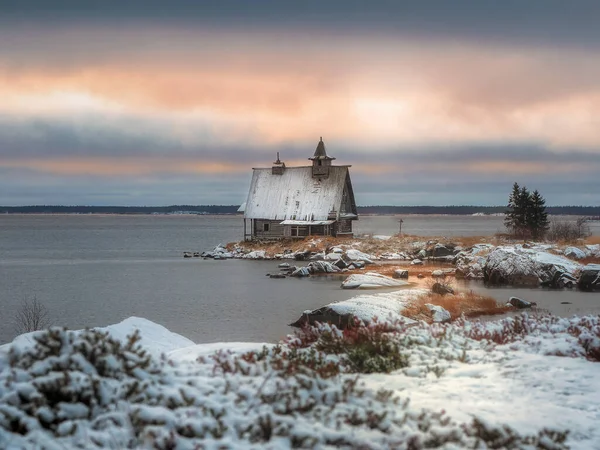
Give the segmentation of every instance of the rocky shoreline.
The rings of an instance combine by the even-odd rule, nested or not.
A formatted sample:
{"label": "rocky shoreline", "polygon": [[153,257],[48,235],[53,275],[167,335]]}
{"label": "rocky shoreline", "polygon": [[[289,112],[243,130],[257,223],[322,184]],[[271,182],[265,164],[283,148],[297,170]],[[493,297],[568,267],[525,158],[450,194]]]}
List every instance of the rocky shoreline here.
{"label": "rocky shoreline", "polygon": [[340,240],[312,238],[301,241],[268,243],[244,242],[220,245],[199,255],[205,258],[223,259],[280,260],[287,262],[280,264],[280,274],[270,274],[279,277],[338,273],[350,275],[361,274],[370,281],[347,283],[353,288],[362,286],[377,287],[377,277],[390,274],[391,265],[397,264],[390,276],[380,279],[385,287],[395,286],[389,279],[398,278],[396,270],[408,271],[411,275],[436,277],[451,276],[461,279],[482,280],[489,285],[501,285],[560,288],[576,288],[586,291],[600,291],[600,244],[563,245],[547,243],[478,242],[467,245],[460,240],[438,239],[420,240],[415,238],[394,236],[377,238]]}

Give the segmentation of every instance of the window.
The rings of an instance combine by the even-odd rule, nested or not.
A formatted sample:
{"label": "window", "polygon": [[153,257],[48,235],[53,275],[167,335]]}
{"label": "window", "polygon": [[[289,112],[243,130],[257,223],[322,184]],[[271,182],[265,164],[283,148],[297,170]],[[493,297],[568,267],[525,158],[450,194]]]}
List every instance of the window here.
{"label": "window", "polygon": [[269,232],[270,230],[270,224],[268,223],[264,223],[263,226],[263,232]]}

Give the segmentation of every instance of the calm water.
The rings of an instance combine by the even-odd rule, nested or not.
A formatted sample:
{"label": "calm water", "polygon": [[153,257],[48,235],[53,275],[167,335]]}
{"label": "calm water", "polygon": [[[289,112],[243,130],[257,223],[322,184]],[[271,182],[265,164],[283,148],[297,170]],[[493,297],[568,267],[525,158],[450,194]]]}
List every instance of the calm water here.
{"label": "calm water", "polygon": [[[276,270],[277,263],[233,260],[219,261],[181,258],[183,251],[207,250],[217,244],[239,240],[242,233],[241,218],[226,216],[140,216],[56,215],[36,216],[0,215],[0,344],[14,337],[14,312],[22,300],[37,297],[49,310],[53,324],[75,328],[105,325],[118,322],[132,315],[146,317],[197,342],[236,341],[275,341],[291,331],[286,325],[297,318],[304,310],[319,307],[326,303],[351,297],[357,293],[339,289],[339,281],[318,278],[274,280],[265,277],[265,273]],[[403,232],[419,235],[489,235],[502,230],[502,217],[406,216],[403,225]],[[397,231],[398,218],[389,216],[362,217],[355,228],[357,233],[392,234]],[[575,313],[580,306],[586,312],[595,305],[600,305],[600,297],[580,293],[568,294],[554,292],[557,304],[566,294],[573,303],[567,306]],[[521,291],[493,291],[501,299]],[[526,298],[537,301],[532,295],[539,295],[543,291],[527,291]]]}

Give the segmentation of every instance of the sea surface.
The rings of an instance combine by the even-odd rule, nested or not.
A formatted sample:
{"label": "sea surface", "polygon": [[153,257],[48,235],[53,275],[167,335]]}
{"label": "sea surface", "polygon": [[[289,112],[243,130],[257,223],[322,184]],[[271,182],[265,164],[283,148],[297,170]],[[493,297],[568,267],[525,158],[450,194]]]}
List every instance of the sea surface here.
{"label": "sea surface", "polygon": [[[183,259],[182,252],[208,250],[218,244],[241,240],[243,232],[242,219],[236,216],[161,215],[0,215],[0,343],[9,342],[15,335],[14,316],[22,301],[35,298],[48,308],[51,324],[76,329],[113,324],[131,316],[145,317],[197,342],[240,341],[275,342],[292,331],[287,325],[299,317],[303,311],[357,295],[356,291],[340,290],[340,280],[335,278],[269,279],[264,274],[277,270],[277,262],[262,261]],[[402,231],[408,234],[428,236],[492,235],[503,230],[501,216],[403,216]],[[519,295],[559,314],[600,313],[600,295],[576,292],[515,289],[488,289],[474,282],[470,287],[504,300],[510,295]],[[362,216],[355,226],[356,234],[391,235],[399,230],[399,216]],[[593,234],[600,234],[600,224],[594,223]]]}

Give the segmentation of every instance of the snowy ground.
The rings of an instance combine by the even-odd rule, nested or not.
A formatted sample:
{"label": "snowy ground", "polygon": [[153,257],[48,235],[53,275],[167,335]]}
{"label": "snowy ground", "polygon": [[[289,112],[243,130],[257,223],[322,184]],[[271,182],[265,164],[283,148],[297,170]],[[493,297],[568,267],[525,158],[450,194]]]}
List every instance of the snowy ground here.
{"label": "snowy ground", "polygon": [[[16,339],[12,345],[11,369],[9,365],[11,346],[0,347],[0,448],[145,448],[167,448],[175,442],[178,448],[191,448],[200,443],[206,448],[288,448],[295,443],[305,447],[334,448],[333,441],[350,448],[405,448],[411,438],[422,444],[432,436],[450,429],[459,443],[434,448],[455,449],[475,445],[467,429],[439,422],[431,412],[419,419],[419,411],[444,411],[456,423],[470,422],[475,416],[491,427],[508,425],[520,433],[535,435],[543,428],[569,431],[567,444],[571,449],[600,449],[600,365],[590,360],[591,350],[600,348],[600,317],[564,319],[546,317],[451,325],[416,325],[393,336],[406,353],[411,365],[388,374],[366,374],[359,376],[365,393],[355,392],[347,383],[356,376],[343,374],[320,381],[310,376],[288,377],[261,364],[235,356],[251,351],[260,352],[264,343],[196,344],[145,319],[135,318],[102,329],[121,342],[136,328],[140,330],[142,345],[154,356],[164,351],[171,363],[154,363],[121,376],[127,364],[115,362],[110,354],[95,359],[96,369],[82,359],[84,334],[57,334],[64,345],[58,354],[39,361],[31,359],[34,334]],[[90,379],[104,387],[95,406],[86,406],[86,400],[58,403],[51,407],[31,407],[43,403],[38,394],[58,379],[65,370],[72,370],[66,388],[86,390]],[[401,399],[410,399],[410,405],[389,403],[376,392],[381,388],[390,390]],[[98,377],[99,360],[108,362],[118,375]],[[286,348],[286,344],[278,348],[272,345],[265,348],[266,362]],[[123,386],[136,390],[140,391],[132,397],[123,397]],[[524,444],[509,448],[567,448],[558,446],[528,446]],[[54,430],[47,429],[51,421],[61,422]],[[29,430],[23,437],[14,429]],[[332,357],[332,362],[342,362],[344,357]],[[221,356],[214,360],[210,355],[217,352]],[[16,423],[7,418],[21,417]]]}

